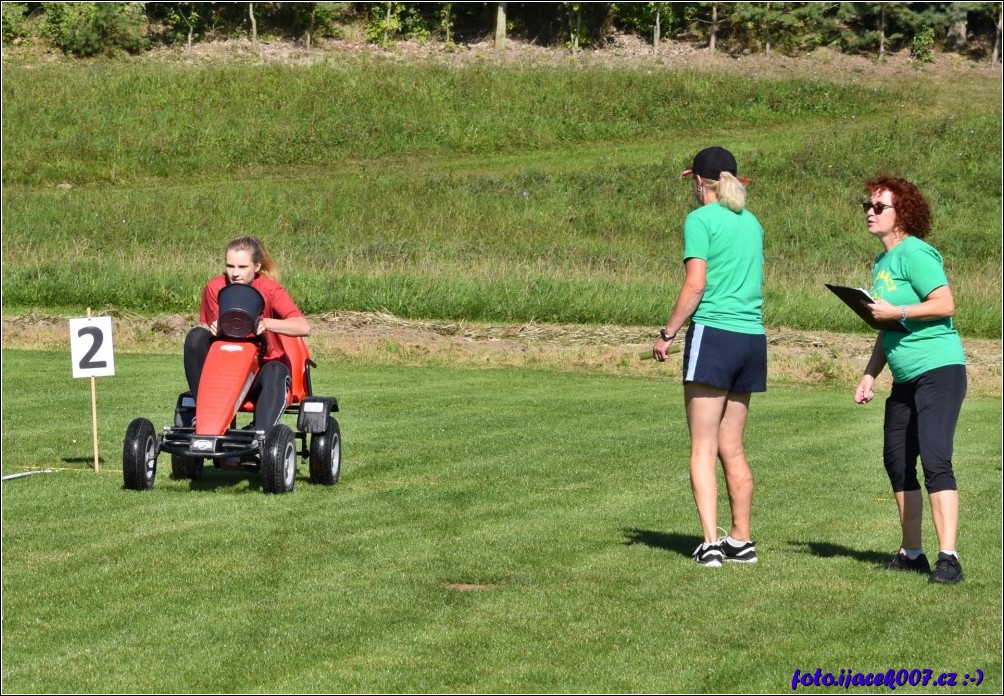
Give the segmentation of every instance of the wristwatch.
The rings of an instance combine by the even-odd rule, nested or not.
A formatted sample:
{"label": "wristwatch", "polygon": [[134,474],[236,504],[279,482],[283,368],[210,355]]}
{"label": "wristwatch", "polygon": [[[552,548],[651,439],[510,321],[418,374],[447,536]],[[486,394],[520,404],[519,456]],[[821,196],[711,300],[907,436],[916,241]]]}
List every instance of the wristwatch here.
{"label": "wristwatch", "polygon": [[674,340],[677,334],[667,334],[665,327],[662,327],[659,332],[659,336],[663,341],[670,342]]}

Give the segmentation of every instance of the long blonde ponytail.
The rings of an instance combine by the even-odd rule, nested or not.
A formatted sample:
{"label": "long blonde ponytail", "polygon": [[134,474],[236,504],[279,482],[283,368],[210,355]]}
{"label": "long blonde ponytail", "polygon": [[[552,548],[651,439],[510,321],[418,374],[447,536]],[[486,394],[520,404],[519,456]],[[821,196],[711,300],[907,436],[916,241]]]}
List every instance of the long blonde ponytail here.
{"label": "long blonde ponytail", "polygon": [[736,177],[729,172],[723,171],[720,175],[720,179],[714,182],[705,180],[704,185],[716,193],[719,203],[733,212],[739,213],[745,208],[746,200],[746,190],[744,184]]}

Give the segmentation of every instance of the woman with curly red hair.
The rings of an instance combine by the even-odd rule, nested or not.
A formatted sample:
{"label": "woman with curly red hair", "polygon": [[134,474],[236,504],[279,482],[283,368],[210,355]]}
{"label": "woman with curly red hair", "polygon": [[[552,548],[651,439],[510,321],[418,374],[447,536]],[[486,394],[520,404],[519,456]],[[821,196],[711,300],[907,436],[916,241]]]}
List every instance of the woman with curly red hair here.
{"label": "woman with curly red hair", "polygon": [[[901,320],[911,332],[881,331],[854,398],[861,405],[873,400],[875,379],[888,363],[894,380],[885,408],[883,459],[897,503],[902,532],[901,549],[880,567],[889,570],[928,573],[930,582],[954,584],[965,579],[956,548],[959,508],[958,488],[951,463],[955,431],[967,387],[965,359],[961,340],[953,325],[954,299],[943,268],[942,256],[923,239],[930,233],[932,217],[928,203],[914,184],[898,178],[875,175],[864,186],[869,199],[863,203],[869,231],[886,249],[874,262],[871,294],[877,300],[870,307],[874,318]],[[923,501],[916,469],[919,455],[940,549],[933,573],[922,547],[922,523]]]}

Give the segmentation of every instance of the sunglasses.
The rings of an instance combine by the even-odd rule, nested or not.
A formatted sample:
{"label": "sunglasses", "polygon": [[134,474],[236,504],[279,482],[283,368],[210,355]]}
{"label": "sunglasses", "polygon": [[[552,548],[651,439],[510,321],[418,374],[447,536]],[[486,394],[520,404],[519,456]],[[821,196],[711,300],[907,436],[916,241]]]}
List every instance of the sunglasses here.
{"label": "sunglasses", "polygon": [[865,213],[873,209],[876,215],[880,215],[887,209],[894,209],[894,206],[878,202],[865,201],[861,204]]}

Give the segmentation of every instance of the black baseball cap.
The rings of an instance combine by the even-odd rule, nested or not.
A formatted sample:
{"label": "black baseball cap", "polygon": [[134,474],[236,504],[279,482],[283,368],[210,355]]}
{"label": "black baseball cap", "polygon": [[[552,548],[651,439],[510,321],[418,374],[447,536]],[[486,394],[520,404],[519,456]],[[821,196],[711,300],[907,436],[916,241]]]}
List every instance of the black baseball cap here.
{"label": "black baseball cap", "polygon": [[721,172],[728,172],[737,177],[744,185],[749,183],[748,179],[738,177],[737,171],[738,167],[734,155],[722,147],[714,146],[701,150],[694,158],[692,167],[682,172],[680,176],[686,176],[694,174],[698,175],[705,179],[716,181],[720,178]]}

